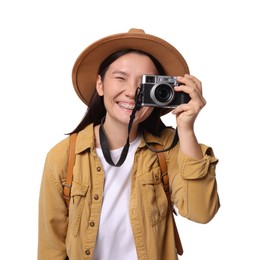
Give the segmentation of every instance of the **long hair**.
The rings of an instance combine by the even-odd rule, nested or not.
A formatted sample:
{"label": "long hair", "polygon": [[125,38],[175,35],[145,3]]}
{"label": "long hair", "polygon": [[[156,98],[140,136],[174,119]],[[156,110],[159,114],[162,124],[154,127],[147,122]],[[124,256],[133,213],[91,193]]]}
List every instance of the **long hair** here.
{"label": "long hair", "polygon": [[[87,126],[93,123],[94,126],[100,124],[102,119],[106,115],[106,110],[104,104],[103,97],[98,95],[97,91],[95,90],[93,95],[90,101],[86,112],[83,118],[79,124],[70,134],[79,132]],[[112,54],[105,59],[101,64],[98,71],[98,75],[100,75],[102,81],[103,81],[106,73],[110,65],[111,64],[120,57],[124,55],[132,52],[137,53],[148,56],[151,59],[160,75],[165,75],[164,69],[160,63],[151,55],[145,52],[137,50],[131,49],[123,49]],[[149,117],[139,124],[139,127],[143,130],[147,131],[157,136],[159,136],[161,132],[165,127],[160,117],[161,116],[161,112],[159,108],[154,108],[152,112]]]}

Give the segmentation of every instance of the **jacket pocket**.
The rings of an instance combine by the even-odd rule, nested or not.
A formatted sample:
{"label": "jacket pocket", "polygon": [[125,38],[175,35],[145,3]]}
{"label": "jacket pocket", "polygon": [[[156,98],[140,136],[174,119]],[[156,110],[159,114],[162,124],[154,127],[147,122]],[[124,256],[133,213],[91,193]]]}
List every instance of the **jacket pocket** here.
{"label": "jacket pocket", "polygon": [[74,237],[75,236],[77,236],[80,225],[83,210],[86,197],[89,185],[74,182],[72,183],[71,196],[69,214],[69,219],[70,225],[72,229]]}
{"label": "jacket pocket", "polygon": [[167,214],[168,203],[166,195],[164,191],[162,182],[161,181],[161,174],[159,168],[158,170],[151,172],[153,173],[148,173],[149,178],[141,181],[144,205],[150,221],[153,227],[155,225],[165,218]]}

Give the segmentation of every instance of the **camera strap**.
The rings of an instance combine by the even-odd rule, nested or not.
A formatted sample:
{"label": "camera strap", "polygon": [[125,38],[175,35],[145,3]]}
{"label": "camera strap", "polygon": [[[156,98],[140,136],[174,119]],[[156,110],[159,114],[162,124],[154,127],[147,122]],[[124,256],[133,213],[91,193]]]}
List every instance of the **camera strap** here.
{"label": "camera strap", "polygon": [[136,112],[140,109],[139,98],[139,89],[136,90],[135,99],[135,105],[132,111],[132,112],[128,126],[128,136],[126,142],[126,143],[123,149],[120,157],[117,163],[115,164],[112,159],[111,157],[110,150],[107,139],[105,131],[103,126],[105,118],[105,116],[101,121],[99,132],[100,143],[103,153],[105,160],[111,165],[116,167],[120,167],[124,162],[127,156],[130,144],[130,140],[129,139],[130,133],[135,116]]}
{"label": "camera strap", "polygon": [[158,150],[153,148],[150,146],[148,144],[146,140],[144,134],[143,137],[144,141],[149,150],[150,150],[155,153],[160,153],[168,151],[174,148],[178,142],[179,140],[178,131],[176,126],[174,137],[171,145],[167,148]]}
{"label": "camera strap", "polygon": [[[102,149],[105,160],[111,165],[116,167],[120,167],[124,162],[127,156],[130,144],[130,140],[129,139],[130,133],[135,116],[136,112],[141,108],[140,101],[140,97],[141,93],[139,87],[136,91],[135,98],[135,105],[132,112],[128,126],[128,135],[125,146],[124,147],[121,153],[121,155],[117,163],[115,164],[112,159],[111,157],[110,150],[105,131],[103,125],[105,120],[105,116],[101,121],[99,130],[99,134],[101,149]],[[167,148],[166,149],[158,150],[153,149],[152,147],[148,145],[144,136],[144,141],[149,150],[150,150],[156,153],[159,153],[167,151],[173,148],[177,143],[179,139],[177,129],[176,127],[175,132],[175,133],[172,144]]]}

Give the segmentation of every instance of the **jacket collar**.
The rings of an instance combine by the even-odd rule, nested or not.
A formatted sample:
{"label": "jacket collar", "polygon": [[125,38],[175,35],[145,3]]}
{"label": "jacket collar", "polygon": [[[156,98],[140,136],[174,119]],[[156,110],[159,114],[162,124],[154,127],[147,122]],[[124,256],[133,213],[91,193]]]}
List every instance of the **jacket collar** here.
{"label": "jacket collar", "polygon": [[90,148],[94,148],[95,146],[95,142],[94,129],[93,124],[91,124],[89,125],[78,133],[76,145],[75,149],[75,153],[77,154],[82,152]]}
{"label": "jacket collar", "polygon": [[[76,145],[75,149],[75,153],[77,154],[82,152],[88,149],[94,149],[95,145],[94,127],[93,124],[91,124],[89,125],[78,133]],[[152,134],[145,131],[144,130],[143,136],[142,134],[141,141],[139,147],[143,147],[147,145],[145,144],[158,144],[162,145],[163,144],[161,138],[157,136],[152,135]]]}
{"label": "jacket collar", "polygon": [[154,135],[148,132],[144,131],[143,136],[142,134],[141,140],[140,147],[143,147],[150,144],[158,144],[162,145],[162,141],[160,137]]}

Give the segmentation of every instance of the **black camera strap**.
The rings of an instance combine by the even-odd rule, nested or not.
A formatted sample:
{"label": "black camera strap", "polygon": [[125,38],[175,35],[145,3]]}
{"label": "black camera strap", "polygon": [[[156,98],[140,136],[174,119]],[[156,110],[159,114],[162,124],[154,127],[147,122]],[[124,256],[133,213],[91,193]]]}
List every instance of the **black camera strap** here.
{"label": "black camera strap", "polygon": [[179,140],[178,131],[176,127],[174,137],[171,145],[167,148],[159,150],[154,149],[150,146],[148,144],[146,140],[144,134],[143,137],[144,141],[149,150],[150,150],[155,153],[159,153],[171,150],[172,149],[175,147]]}
{"label": "black camera strap", "polygon": [[105,160],[111,165],[116,167],[120,167],[124,162],[127,156],[130,144],[130,133],[135,116],[136,112],[140,109],[139,96],[139,87],[136,91],[135,98],[135,105],[132,111],[132,112],[128,126],[128,136],[126,142],[126,143],[123,149],[120,157],[117,163],[115,164],[112,159],[111,157],[110,150],[107,139],[105,131],[103,125],[105,118],[105,116],[101,121],[100,127],[99,131],[100,143],[103,153]]}
{"label": "black camera strap", "polygon": [[116,164],[113,161],[111,157],[110,150],[107,140],[105,131],[103,127],[104,119],[104,117],[101,122],[99,131],[100,141],[101,146],[105,160],[111,165],[117,167],[121,166],[124,162],[127,156],[127,155],[129,148],[130,143],[129,142],[129,134],[126,143],[122,151],[120,158]]}
{"label": "black camera strap", "polygon": [[[130,133],[135,116],[136,112],[141,108],[140,103],[140,98],[141,92],[139,88],[136,90],[135,99],[135,105],[132,112],[128,126],[128,135],[125,146],[124,147],[121,153],[121,155],[117,163],[115,164],[112,159],[111,157],[110,150],[106,135],[105,130],[103,126],[105,120],[105,116],[101,121],[101,122],[99,130],[99,134],[101,149],[102,149],[105,160],[111,165],[116,167],[120,167],[124,162],[127,156],[130,144]],[[148,148],[152,151],[156,153],[164,152],[169,150],[173,148],[177,143],[179,139],[177,129],[176,127],[174,138],[172,143],[168,148],[161,150],[156,150],[149,146],[144,138],[145,143]]]}

